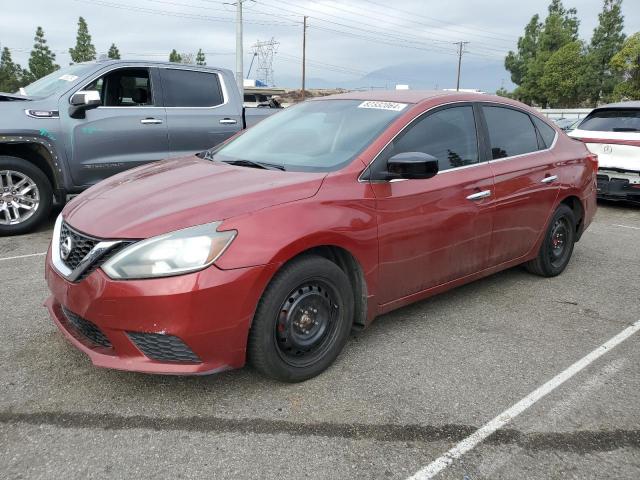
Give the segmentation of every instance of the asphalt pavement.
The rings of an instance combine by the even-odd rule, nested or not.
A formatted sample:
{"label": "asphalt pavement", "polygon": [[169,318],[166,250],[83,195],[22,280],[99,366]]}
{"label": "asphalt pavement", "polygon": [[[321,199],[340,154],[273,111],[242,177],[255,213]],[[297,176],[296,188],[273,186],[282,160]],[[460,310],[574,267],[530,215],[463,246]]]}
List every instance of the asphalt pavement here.
{"label": "asphalt pavement", "polygon": [[[560,277],[545,280],[517,267],[380,317],[365,331],[354,334],[336,363],[319,377],[294,386],[266,379],[249,368],[206,377],[154,376],[97,369],[59,333],[41,305],[47,295],[43,264],[54,218],[38,233],[0,240],[0,477],[9,479],[106,478],[404,479],[416,473],[549,380],[640,319],[640,207],[602,203],[595,220],[577,245],[567,270]],[[441,471],[436,479],[640,479],[640,331],[601,356]]]}

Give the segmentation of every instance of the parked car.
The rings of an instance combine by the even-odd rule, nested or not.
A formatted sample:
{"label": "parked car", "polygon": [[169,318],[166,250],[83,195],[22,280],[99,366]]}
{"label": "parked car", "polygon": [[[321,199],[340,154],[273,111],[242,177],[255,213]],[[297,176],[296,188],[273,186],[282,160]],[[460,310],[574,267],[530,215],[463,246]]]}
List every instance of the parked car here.
{"label": "parked car", "polygon": [[111,177],[71,200],[58,218],[46,263],[46,276],[51,295],[45,303],[54,321],[69,340],[98,366],[153,373],[200,374],[242,367],[247,359],[261,372],[284,381],[303,381],[325,370],[340,353],[352,328],[364,328],[378,315],[507,268],[524,263],[531,272],[548,277],[560,274],[569,262],[574,246],[591,222],[596,208],[595,183],[597,157],[527,106],[501,97],[466,93],[393,91],[349,93],[311,100],[284,110],[204,155],[158,163]]}
{"label": "parked car", "polygon": [[21,94],[0,94],[0,236],[29,232],[48,217],[54,196],[63,204],[68,194],[75,194],[114,174],[141,164],[192,154],[214,146],[278,110],[252,109],[245,111],[232,72],[222,69],[157,62],[116,60],[75,64],[52,73],[21,90]]}
{"label": "parked car", "polygon": [[580,123],[581,119],[575,118],[563,118],[555,120],[554,121],[559,128],[566,132],[570,132],[571,131]]}
{"label": "parked car", "polygon": [[584,142],[589,150],[598,155],[599,161],[598,180],[598,197],[613,200],[624,200],[640,204],[640,101],[634,101],[605,105],[594,109],[569,135]]}

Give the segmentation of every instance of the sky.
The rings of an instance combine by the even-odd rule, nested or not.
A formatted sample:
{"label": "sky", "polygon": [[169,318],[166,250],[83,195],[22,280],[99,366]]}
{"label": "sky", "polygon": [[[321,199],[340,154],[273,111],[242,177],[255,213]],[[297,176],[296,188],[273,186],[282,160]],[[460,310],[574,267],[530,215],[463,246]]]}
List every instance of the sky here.
{"label": "sky", "polygon": [[[308,15],[307,44],[307,84],[313,87],[388,88],[397,83],[442,88],[454,87],[457,64],[457,47],[453,42],[466,41],[462,72],[462,87],[494,90],[500,86],[513,87],[503,66],[505,53],[514,48],[526,24],[535,13],[545,16],[549,0],[484,0],[480,1],[460,0],[244,0],[244,70],[246,76],[252,57],[252,44],[273,38],[279,43],[273,61],[274,79],[277,86],[300,87],[303,16]],[[57,63],[64,66],[71,62],[67,49],[75,45],[78,16],[84,16],[98,53],[106,53],[112,42],[118,46],[123,58],[144,58],[167,60],[170,51],[194,53],[202,47],[208,64],[235,70],[235,6],[219,0],[30,0],[15,1],[0,0],[0,46],[11,48],[14,59],[26,67],[36,27],[42,26],[50,47],[57,55]],[[580,37],[588,41],[597,22],[597,16],[602,7],[602,0],[564,0],[565,7],[577,7],[580,21]],[[640,0],[624,0],[625,32],[629,34],[640,31]],[[255,79],[255,62],[250,76]]]}

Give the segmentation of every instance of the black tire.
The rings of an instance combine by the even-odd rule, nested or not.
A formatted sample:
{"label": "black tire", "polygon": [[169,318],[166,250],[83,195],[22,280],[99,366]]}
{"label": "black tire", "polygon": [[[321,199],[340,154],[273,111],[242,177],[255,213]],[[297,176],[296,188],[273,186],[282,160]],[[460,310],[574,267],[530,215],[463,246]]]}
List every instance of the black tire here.
{"label": "black tire", "polygon": [[[0,156],[0,172],[7,171],[16,172],[27,177],[34,183],[37,190],[38,202],[34,212],[23,221],[16,223],[10,223],[2,206],[5,205],[5,199],[1,196],[9,193],[0,185],[0,223],[0,236],[4,236],[17,235],[27,233],[33,230],[46,220],[50,214],[53,202],[53,192],[51,184],[46,176],[38,167],[27,161],[17,157],[7,156]],[[3,181],[7,176],[3,175]]]}
{"label": "black tire", "polygon": [[286,382],[300,382],[318,375],[332,364],[344,347],[353,323],[354,305],[352,289],[347,276],[336,264],[320,256],[308,255],[295,260],[286,265],[273,278],[260,300],[249,334],[247,355],[250,363],[260,372],[270,377]]}
{"label": "black tire", "polygon": [[558,275],[564,271],[570,260],[574,247],[576,236],[576,221],[575,216],[571,208],[562,203],[556,210],[551,220],[542,243],[537,257],[524,265],[532,273],[546,277],[553,277]]}

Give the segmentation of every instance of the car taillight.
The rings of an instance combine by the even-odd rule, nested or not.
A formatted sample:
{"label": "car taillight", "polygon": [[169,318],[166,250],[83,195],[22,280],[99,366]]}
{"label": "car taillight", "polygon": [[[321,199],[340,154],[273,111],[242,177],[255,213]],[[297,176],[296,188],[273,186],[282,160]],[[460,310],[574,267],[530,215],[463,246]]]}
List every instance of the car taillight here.
{"label": "car taillight", "polygon": [[597,173],[598,167],[598,155],[596,154],[591,153],[586,156],[588,161],[592,162],[594,168],[594,172],[595,170]]}

